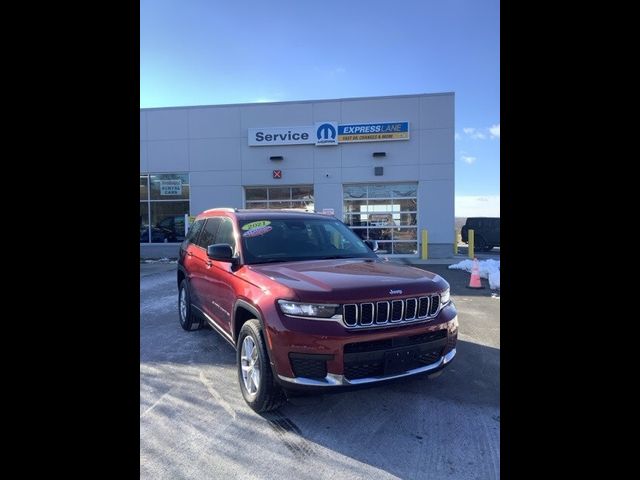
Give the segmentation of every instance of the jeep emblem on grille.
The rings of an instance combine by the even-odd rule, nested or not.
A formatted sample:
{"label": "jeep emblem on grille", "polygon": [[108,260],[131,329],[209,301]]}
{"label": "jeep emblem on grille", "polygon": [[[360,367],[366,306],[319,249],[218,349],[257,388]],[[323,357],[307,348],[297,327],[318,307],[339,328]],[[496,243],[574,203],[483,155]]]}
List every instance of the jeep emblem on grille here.
{"label": "jeep emblem on grille", "polygon": [[397,290],[390,290],[389,293],[391,295],[399,295],[403,293],[403,291],[399,289]]}

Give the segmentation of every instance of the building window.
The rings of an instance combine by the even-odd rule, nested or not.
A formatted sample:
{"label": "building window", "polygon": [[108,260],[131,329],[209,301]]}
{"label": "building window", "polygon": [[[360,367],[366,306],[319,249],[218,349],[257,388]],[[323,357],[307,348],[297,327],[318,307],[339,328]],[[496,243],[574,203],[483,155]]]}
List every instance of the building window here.
{"label": "building window", "polygon": [[266,187],[245,187],[245,208],[250,209],[302,209],[310,211],[314,210],[313,186],[307,185],[308,186]]}
{"label": "building window", "polygon": [[171,243],[182,242],[185,237],[185,214],[189,215],[189,201],[190,197],[189,178],[187,173],[152,173],[140,175],[140,243]]}
{"label": "building window", "polygon": [[344,185],[343,189],[344,209],[344,222],[357,234],[364,240],[378,240],[379,253],[386,254],[407,254],[414,255],[418,253],[417,232],[417,184],[412,183],[404,184],[380,184]]}

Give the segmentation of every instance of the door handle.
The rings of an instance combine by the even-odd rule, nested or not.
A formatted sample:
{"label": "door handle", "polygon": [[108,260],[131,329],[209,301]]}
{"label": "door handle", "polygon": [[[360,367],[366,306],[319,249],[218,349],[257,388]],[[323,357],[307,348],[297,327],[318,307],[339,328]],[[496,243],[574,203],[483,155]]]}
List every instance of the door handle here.
{"label": "door handle", "polygon": [[212,266],[212,262],[210,261],[208,261],[206,262],[207,268],[210,268]]}
{"label": "door handle", "polygon": [[186,252],[187,256],[191,257],[192,255],[193,257],[193,253],[189,251]]}

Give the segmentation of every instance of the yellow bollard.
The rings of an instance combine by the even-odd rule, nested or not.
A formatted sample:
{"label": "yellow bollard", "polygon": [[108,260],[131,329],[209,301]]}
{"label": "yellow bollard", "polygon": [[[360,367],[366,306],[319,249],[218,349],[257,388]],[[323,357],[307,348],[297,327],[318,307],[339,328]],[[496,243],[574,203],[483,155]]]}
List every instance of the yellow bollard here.
{"label": "yellow bollard", "polygon": [[457,255],[458,253],[458,233],[456,229],[454,229],[454,240],[453,249],[454,255]]}
{"label": "yellow bollard", "polygon": [[422,255],[421,256],[422,260],[426,260],[428,257],[428,236],[427,231],[426,229],[422,229],[422,245],[421,247],[422,251]]}
{"label": "yellow bollard", "polygon": [[469,231],[468,229],[468,254],[469,258],[473,259],[475,257],[474,252],[474,230],[470,229]]}

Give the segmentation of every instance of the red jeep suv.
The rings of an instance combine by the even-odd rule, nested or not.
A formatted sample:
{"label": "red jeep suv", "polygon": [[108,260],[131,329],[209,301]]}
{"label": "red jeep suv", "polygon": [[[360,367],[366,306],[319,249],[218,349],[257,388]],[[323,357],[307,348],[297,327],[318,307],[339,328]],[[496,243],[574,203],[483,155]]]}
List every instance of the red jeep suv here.
{"label": "red jeep suv", "polygon": [[259,412],[275,409],[285,401],[284,390],[305,389],[332,389],[373,383],[421,373],[437,373],[455,357],[458,323],[456,310],[449,297],[449,284],[438,275],[416,268],[391,263],[379,258],[370,247],[338,219],[319,214],[266,210],[243,210],[220,208],[205,211],[197,217],[180,248],[177,275],[180,325],[186,330],[194,330],[208,324],[236,349],[238,379],[243,396],[250,407]]}

